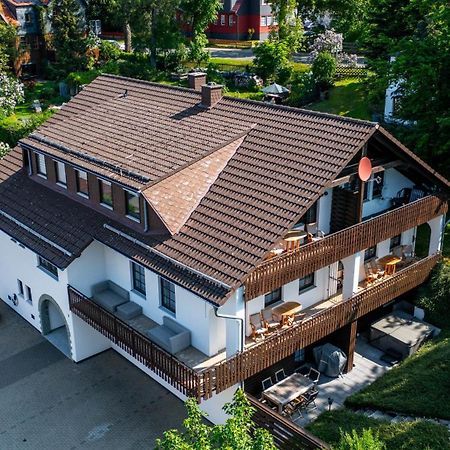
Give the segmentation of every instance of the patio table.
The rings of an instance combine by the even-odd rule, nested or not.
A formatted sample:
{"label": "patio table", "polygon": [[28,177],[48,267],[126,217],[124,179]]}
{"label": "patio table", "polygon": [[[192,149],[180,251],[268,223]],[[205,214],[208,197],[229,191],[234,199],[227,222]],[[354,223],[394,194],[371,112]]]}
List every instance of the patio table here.
{"label": "patio table", "polygon": [[273,308],[272,312],[275,317],[280,320],[280,325],[284,325],[288,323],[290,318],[293,320],[294,315],[301,311],[302,306],[299,302],[288,301],[290,302],[285,302]]}
{"label": "patio table", "polygon": [[400,257],[390,254],[378,259],[378,262],[383,265],[384,265],[385,269],[385,274],[387,275],[391,275],[395,274],[396,270],[396,267],[397,263],[401,262],[402,259]]}
{"label": "patio table", "polygon": [[263,397],[278,407],[278,412],[281,413],[284,407],[290,402],[301,395],[309,391],[315,385],[310,379],[299,373],[294,373],[278,383],[263,391]]}

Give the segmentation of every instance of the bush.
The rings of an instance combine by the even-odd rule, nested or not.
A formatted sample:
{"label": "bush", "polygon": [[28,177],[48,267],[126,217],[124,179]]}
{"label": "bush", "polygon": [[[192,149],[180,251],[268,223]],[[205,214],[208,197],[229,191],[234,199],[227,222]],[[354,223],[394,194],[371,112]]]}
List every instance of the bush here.
{"label": "bush", "polygon": [[1,159],[9,152],[10,148],[10,146],[6,143],[0,141],[0,159]]}
{"label": "bush", "polygon": [[266,40],[257,46],[254,50],[255,57],[253,62],[253,66],[256,73],[258,75],[267,83],[273,82],[276,79],[287,81],[292,71],[292,65],[289,60],[290,51],[285,43],[276,41]]}
{"label": "bush", "polygon": [[336,71],[336,61],[334,57],[328,52],[320,52],[312,65],[312,72],[314,80],[316,84],[320,90],[325,90],[333,86],[334,82],[334,78]]}
{"label": "bush", "polygon": [[12,147],[16,146],[18,141],[32,132],[51,116],[52,113],[47,111],[44,113],[39,115],[35,115],[28,118],[24,120],[20,120],[16,122],[5,124],[0,121],[0,141],[5,143]]}
{"label": "bush", "polygon": [[340,440],[338,444],[333,450],[385,450],[386,448],[385,444],[380,440],[378,434],[373,434],[370,429],[363,429],[361,436],[354,430],[350,433],[345,432],[341,431],[341,435]]}
{"label": "bush", "polygon": [[111,61],[117,61],[121,56],[122,52],[118,44],[114,42],[112,42],[105,40],[101,40],[99,47],[99,62],[104,63]]}
{"label": "bush", "polygon": [[312,102],[318,99],[318,92],[311,72],[302,73],[296,72],[291,79],[291,92],[288,101],[289,105],[298,107],[303,106]]}

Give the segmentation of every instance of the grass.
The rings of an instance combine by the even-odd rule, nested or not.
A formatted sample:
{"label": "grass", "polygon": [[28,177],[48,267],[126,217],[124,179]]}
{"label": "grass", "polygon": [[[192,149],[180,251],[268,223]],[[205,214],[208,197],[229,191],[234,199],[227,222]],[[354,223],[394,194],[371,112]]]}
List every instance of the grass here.
{"label": "grass", "polygon": [[433,418],[438,418],[450,420],[450,401],[448,401],[450,390],[450,324],[447,329],[443,329],[439,338],[427,343],[415,354],[407,359],[363,390],[347,398],[346,405],[353,407],[369,407],[377,409]]}
{"label": "grass", "polygon": [[253,100],[262,101],[264,97],[264,93],[260,90],[253,90],[249,91],[241,88],[241,89],[234,87],[232,87],[228,86],[227,88],[226,95],[228,96],[245,99]]}
{"label": "grass", "polygon": [[224,65],[238,66],[245,67],[252,64],[252,60],[251,59],[239,58],[211,58],[210,61],[211,62],[215,64]]}
{"label": "grass", "polygon": [[315,102],[307,106],[307,108],[312,110],[334,114],[342,116],[346,116],[366,120],[371,120],[371,114],[366,97],[364,87],[362,82],[356,79],[344,79],[336,82],[334,87],[330,90],[329,99]]}
{"label": "grass", "polygon": [[307,426],[308,430],[326,442],[333,446],[337,445],[340,439],[340,430],[351,432],[354,428],[360,436],[363,429],[372,429],[373,433],[378,433],[379,437],[386,445],[386,450],[422,450],[426,449],[433,450],[446,450],[450,449],[449,433],[446,427],[425,421],[418,421],[394,424],[370,418],[344,409],[322,413],[317,420]]}

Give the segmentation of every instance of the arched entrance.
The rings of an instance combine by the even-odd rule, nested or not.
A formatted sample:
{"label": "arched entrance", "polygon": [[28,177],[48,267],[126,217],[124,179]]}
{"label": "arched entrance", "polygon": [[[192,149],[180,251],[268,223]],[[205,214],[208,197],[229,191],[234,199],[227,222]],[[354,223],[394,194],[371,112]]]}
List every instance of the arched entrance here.
{"label": "arched entrance", "polygon": [[43,295],[39,300],[39,309],[42,333],[44,337],[48,340],[57,348],[68,357],[71,358],[71,347],[69,330],[62,310],[53,298],[47,295]]}

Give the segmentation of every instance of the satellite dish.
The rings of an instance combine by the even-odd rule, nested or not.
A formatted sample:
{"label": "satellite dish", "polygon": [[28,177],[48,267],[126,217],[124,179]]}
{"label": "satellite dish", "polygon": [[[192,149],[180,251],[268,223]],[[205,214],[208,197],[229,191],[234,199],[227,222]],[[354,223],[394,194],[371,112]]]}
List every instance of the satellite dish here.
{"label": "satellite dish", "polygon": [[372,165],[370,159],[366,157],[363,157],[360,161],[358,171],[359,178],[363,181],[368,181],[372,173]]}

